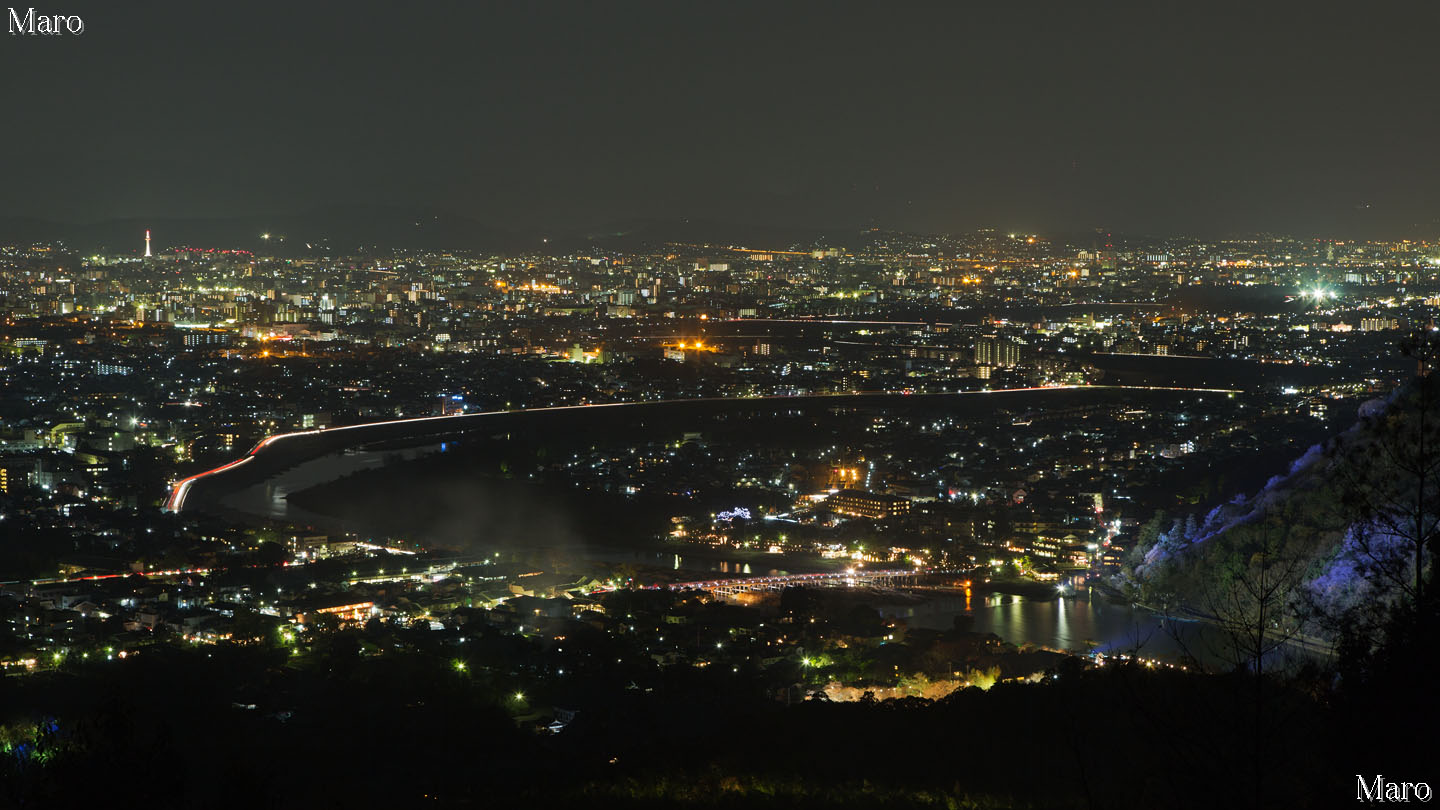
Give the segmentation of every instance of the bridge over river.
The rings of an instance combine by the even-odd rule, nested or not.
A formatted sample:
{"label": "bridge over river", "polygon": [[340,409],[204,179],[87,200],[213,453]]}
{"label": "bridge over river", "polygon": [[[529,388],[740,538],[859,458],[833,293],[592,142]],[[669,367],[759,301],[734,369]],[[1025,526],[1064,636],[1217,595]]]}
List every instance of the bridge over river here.
{"label": "bridge over river", "polygon": [[841,572],[782,575],[677,583],[666,586],[669,590],[704,590],[719,596],[733,596],[747,592],[782,591],[787,587],[808,586],[845,587],[868,586],[893,587],[913,582],[925,571],[907,570],[876,570],[872,571],[852,570]]}

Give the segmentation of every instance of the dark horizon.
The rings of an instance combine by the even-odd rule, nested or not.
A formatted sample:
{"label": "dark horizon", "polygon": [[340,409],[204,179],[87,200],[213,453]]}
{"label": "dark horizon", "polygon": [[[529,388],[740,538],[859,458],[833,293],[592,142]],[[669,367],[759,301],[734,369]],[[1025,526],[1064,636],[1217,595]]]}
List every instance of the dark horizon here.
{"label": "dark horizon", "polygon": [[952,234],[985,226],[1028,232],[1116,232],[1215,237],[1262,232],[1343,238],[1432,238],[1440,228],[1440,204],[1432,191],[1440,163],[1432,144],[1440,114],[1424,93],[1436,8],[1366,9],[1314,4],[1232,10],[1132,3],[1099,11],[1064,5],[885,9],[840,4],[681,6],[655,4],[431,7],[413,13],[374,3],[332,9],[144,3],[36,9],[84,16],[83,36],[7,36],[0,60],[12,111],[7,179],[0,215],[79,223],[138,218],[285,216],[348,203],[446,211],[500,230],[576,235],[634,220],[702,220],[792,228],[876,228]]}
{"label": "dark horizon", "polygon": [[301,807],[605,806],[788,809],[1316,807],[1432,798],[1437,768],[1415,719],[1440,716],[1431,662],[1440,646],[1440,328],[1440,109],[1432,97],[1437,4],[991,2],[439,0],[417,3],[74,2],[1,10],[0,89],[6,100],[0,197],[0,807]]}
{"label": "dark horizon", "polygon": [[[760,219],[633,216],[584,226],[548,229],[498,226],[451,209],[421,205],[349,204],[334,202],[298,209],[220,216],[134,214],[73,220],[0,214],[0,240],[42,243],[56,241],[81,249],[126,250],[149,229],[154,232],[157,251],[172,247],[277,248],[310,239],[323,241],[329,251],[391,246],[396,249],[447,248],[505,252],[561,253],[588,246],[607,246],[621,250],[639,250],[669,242],[778,248],[808,244],[847,247],[871,233],[900,234],[915,238],[957,239],[989,233],[1037,237],[1055,245],[1092,247],[1102,235],[1117,245],[1136,246],[1166,242],[1183,243],[1234,242],[1271,239],[1320,242],[1385,243],[1404,240],[1437,241],[1433,234],[1358,234],[1353,231],[1295,231],[1238,226],[1227,229],[1127,230],[1110,227],[1036,229],[1006,228],[994,222],[978,221],[966,227],[941,230],[880,225],[771,223]],[[357,238],[355,234],[380,221],[391,228],[416,223],[422,231],[427,218],[443,222],[445,237],[410,239],[391,231],[381,238]],[[286,237],[278,242],[267,242],[262,233]],[[307,227],[318,222],[330,226]]]}

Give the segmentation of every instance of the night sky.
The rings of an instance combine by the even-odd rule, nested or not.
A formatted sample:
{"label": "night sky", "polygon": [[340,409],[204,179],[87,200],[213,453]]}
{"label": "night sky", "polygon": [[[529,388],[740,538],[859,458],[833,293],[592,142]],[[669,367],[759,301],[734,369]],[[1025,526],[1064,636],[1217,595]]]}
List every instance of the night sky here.
{"label": "night sky", "polygon": [[149,216],[223,217],[292,212],[354,202],[440,209],[506,228],[586,230],[644,218],[698,218],[740,223],[958,231],[984,226],[1053,232],[1103,227],[1135,233],[1221,235],[1268,230],[1310,235],[1402,237],[1440,234],[1439,3],[1427,3],[986,3],[582,2],[359,3],[65,2],[36,12],[81,14],[84,36],[0,39],[1,141],[5,154],[0,213],[70,221]]}

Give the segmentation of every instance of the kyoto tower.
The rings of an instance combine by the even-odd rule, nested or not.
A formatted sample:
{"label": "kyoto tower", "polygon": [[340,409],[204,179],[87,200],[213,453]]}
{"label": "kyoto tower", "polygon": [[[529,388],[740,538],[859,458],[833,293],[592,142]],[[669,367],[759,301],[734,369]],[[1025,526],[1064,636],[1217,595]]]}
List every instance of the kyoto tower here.
{"label": "kyoto tower", "polygon": [[150,231],[148,228],[145,233],[145,251],[144,255],[147,259],[152,256],[151,249],[151,236]]}

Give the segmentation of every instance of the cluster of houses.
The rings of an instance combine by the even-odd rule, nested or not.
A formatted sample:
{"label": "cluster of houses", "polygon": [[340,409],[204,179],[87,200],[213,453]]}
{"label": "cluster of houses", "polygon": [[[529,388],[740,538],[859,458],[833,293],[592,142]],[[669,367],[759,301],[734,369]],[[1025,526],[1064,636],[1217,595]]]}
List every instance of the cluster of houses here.
{"label": "cluster of houses", "polygon": [[375,618],[405,624],[424,622],[435,628],[472,622],[478,612],[497,626],[535,631],[547,622],[601,609],[598,601],[586,595],[603,584],[589,576],[549,574],[521,564],[458,565],[417,565],[402,575],[345,577],[326,582],[296,582],[294,576],[231,576],[225,572],[160,577],[118,574],[32,583],[0,591],[0,619],[8,623],[8,632],[0,640],[0,666],[29,669],[54,663],[72,654],[131,654],[163,639],[205,644],[230,639],[243,642],[290,625],[298,629],[362,624]]}

